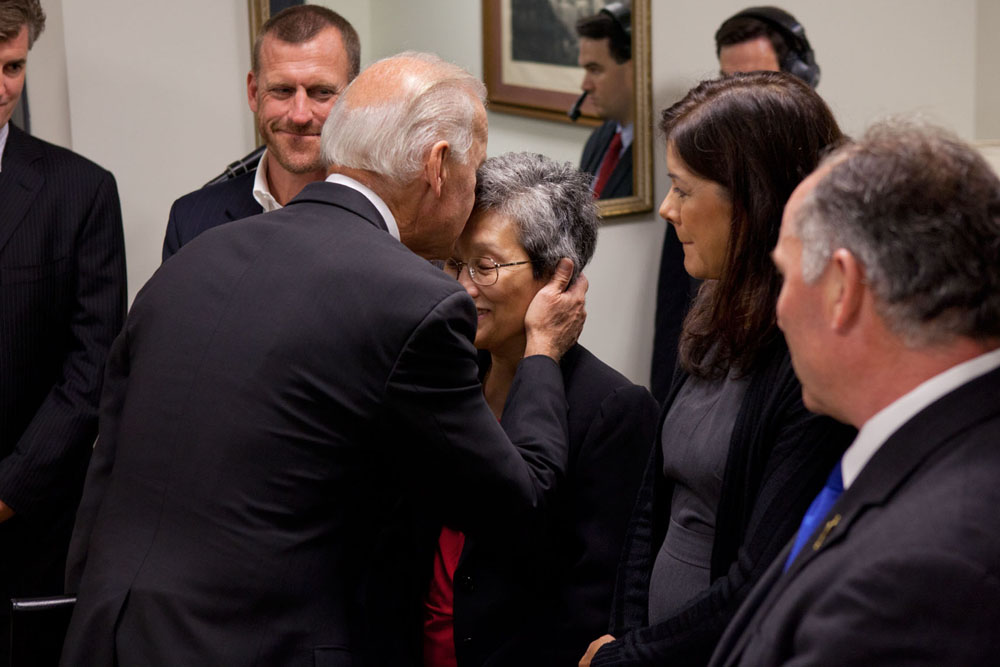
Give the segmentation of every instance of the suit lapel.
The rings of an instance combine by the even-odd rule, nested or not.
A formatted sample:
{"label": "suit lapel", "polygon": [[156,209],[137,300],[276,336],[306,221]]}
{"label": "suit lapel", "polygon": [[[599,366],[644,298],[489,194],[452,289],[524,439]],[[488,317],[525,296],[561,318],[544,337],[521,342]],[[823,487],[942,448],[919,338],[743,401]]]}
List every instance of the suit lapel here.
{"label": "suit lapel", "polygon": [[598,128],[591,151],[583,158],[581,170],[596,175],[604,155],[617,129],[617,124],[613,121],[606,121]]}
{"label": "suit lapel", "polygon": [[239,188],[233,190],[233,195],[226,207],[225,214],[228,221],[240,220],[249,217],[263,213],[263,208],[254,197],[252,193],[252,188],[253,182],[251,179],[251,193],[248,198],[247,191],[241,183]]}
{"label": "suit lapel", "polygon": [[44,184],[44,175],[32,164],[42,158],[42,154],[30,137],[11,124],[3,159],[3,168],[0,172],[0,236],[0,252],[4,247],[13,233],[23,220],[32,203]]}
{"label": "suit lapel", "polygon": [[898,490],[953,438],[971,426],[997,414],[1000,410],[996,397],[1000,391],[1000,368],[969,382],[939,399],[912,418],[891,435],[862,470],[858,477],[839,499],[787,572],[781,573],[791,542],[776,559],[743,606],[738,617],[743,619],[744,626],[726,664],[733,664],[770,610],[795,579],[819,554],[846,539],[853,524],[870,509],[886,504]]}
{"label": "suit lapel", "polygon": [[905,423],[883,444],[831,510],[829,515],[789,570],[786,581],[790,579],[822,551],[844,539],[853,524],[870,508],[886,504],[896,492],[954,437],[971,426],[996,414],[1000,409],[996,399],[1000,379],[1000,368],[971,381],[937,400]]}

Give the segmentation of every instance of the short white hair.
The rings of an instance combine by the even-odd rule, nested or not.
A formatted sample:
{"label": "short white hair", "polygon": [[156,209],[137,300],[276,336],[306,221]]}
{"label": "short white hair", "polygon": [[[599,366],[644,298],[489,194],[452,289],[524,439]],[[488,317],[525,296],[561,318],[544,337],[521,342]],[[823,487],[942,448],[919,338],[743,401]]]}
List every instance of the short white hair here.
{"label": "short white hair", "polygon": [[422,169],[426,154],[437,141],[448,141],[452,157],[464,163],[475,138],[477,114],[486,104],[486,92],[484,84],[463,69],[429,53],[405,52],[379,61],[375,65],[397,61],[396,67],[403,67],[407,61],[418,61],[431,66],[402,78],[404,89],[374,105],[351,104],[351,84],[328,116],[321,134],[321,156],[325,164],[369,171],[397,185],[409,184]]}

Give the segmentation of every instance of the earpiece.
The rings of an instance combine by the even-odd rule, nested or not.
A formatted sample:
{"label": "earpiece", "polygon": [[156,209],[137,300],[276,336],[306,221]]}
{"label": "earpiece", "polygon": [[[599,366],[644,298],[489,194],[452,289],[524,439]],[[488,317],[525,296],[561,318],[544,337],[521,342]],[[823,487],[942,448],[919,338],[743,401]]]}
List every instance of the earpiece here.
{"label": "earpiece", "polygon": [[774,28],[784,37],[789,48],[780,65],[781,69],[799,78],[815,88],[820,80],[820,68],[816,61],[814,53],[806,37],[804,27],[791,15],[777,7],[764,6],[747,8],[729,19],[743,17],[756,19]]}

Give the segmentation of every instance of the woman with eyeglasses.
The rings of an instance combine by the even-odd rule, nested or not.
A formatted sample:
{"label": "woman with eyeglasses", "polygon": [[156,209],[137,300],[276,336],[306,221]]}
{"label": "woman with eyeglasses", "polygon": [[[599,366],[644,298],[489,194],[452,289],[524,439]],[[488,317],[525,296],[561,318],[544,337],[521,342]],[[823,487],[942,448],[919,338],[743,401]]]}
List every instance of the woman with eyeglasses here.
{"label": "woman with eyeglasses", "polygon": [[769,256],[776,243],[784,206],[795,186],[815,168],[826,150],[844,139],[828,106],[809,86],[791,76],[775,72],[758,72],[702,82],[662,114],[660,126],[666,140],[666,167],[672,184],[658,212],[674,228],[683,246],[685,271],[703,282],[682,328],[678,369],[664,406],[660,429],[626,538],[612,613],[611,633],[594,640],[579,665],[704,665],[741,601],[797,530],[805,512],[853,435],[853,430],[806,411],[784,339],[776,323],[776,304],[782,280]]}
{"label": "woman with eyeglasses", "polygon": [[[481,665],[549,665],[574,664],[594,634],[605,630],[622,540],[653,436],[658,407],[646,389],[633,384],[578,344],[560,360],[568,405],[569,466],[543,530],[525,526],[524,535],[462,535],[445,526],[432,537],[437,538],[430,585],[424,602],[424,666]],[[562,256],[574,261],[574,278],[592,257],[596,241],[598,219],[588,176],[536,154],[510,153],[486,160],[477,175],[476,204],[471,217],[444,269],[460,281],[478,308],[478,326],[474,344],[480,350],[482,389],[497,418],[503,423],[504,404],[526,344],[524,314],[535,293],[546,283]]]}

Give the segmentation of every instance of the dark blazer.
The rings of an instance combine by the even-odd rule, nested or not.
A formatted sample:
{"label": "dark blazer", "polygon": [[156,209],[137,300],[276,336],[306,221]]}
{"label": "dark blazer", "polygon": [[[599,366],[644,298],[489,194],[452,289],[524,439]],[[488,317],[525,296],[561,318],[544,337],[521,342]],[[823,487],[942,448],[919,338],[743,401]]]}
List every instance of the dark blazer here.
{"label": "dark blazer", "polygon": [[962,665],[996,665],[1000,651],[1000,495],[1000,370],[995,370],[947,394],[908,421],[883,444],[831,510],[832,529],[822,525],[785,574],[781,573],[790,545],[776,559],[734,619],[712,659],[712,665]]}
{"label": "dark blazer", "polygon": [[0,173],[0,488],[0,498],[17,513],[0,527],[0,597],[61,594],[62,576],[73,518],[97,429],[97,410],[106,355],[123,322],[127,300],[124,245],[120,206],[114,178],[108,171],[69,151],[31,137],[11,124]]}
{"label": "dark blazer", "polygon": [[523,360],[512,392],[509,440],[487,407],[477,378],[475,306],[460,285],[391,237],[375,207],[357,191],[321,181],[307,186],[286,208],[205,232],[159,269],[136,298],[124,330],[112,350],[101,412],[101,431],[77,520],[68,584],[80,593],[63,654],[64,665],[359,665],[365,650],[362,601],[369,555],[377,532],[402,492],[438,508],[455,525],[474,533],[478,526],[527,525],[565,470],[566,406],[558,364],[543,356]]}
{"label": "dark blazer", "polygon": [[651,626],[648,622],[649,581],[655,560],[666,534],[670,518],[673,484],[663,475],[662,436],[663,420],[687,376],[679,375],[664,408],[657,440],[640,490],[619,568],[610,631],[618,640],[602,647],[591,662],[593,666],[624,665],[704,665],[732,616],[783,545],[796,530],[804,513],[824,482],[831,468],[855,435],[853,429],[807,411],[802,403],[800,386],[782,341],[753,373],[734,425],[717,509],[715,533],[710,566],[711,586],[668,620]]}
{"label": "dark blazer", "polygon": [[163,262],[170,257],[185,244],[206,230],[228,222],[259,214],[264,210],[253,196],[253,186],[256,175],[256,168],[246,173],[231,179],[196,190],[176,200],[171,207],[162,252]]}
{"label": "dark blazer", "polygon": [[[456,584],[454,601],[456,652],[459,667],[478,665],[543,666],[576,665],[592,639],[605,632],[611,603],[616,569],[629,518],[655,432],[658,406],[646,389],[632,383],[578,344],[563,357],[561,366],[569,410],[569,466],[566,482],[558,493],[546,534],[539,539],[517,540],[508,536],[488,535],[467,537],[455,575]],[[501,423],[506,427],[508,419],[506,411]]]}
{"label": "dark blazer", "polygon": [[[602,125],[595,129],[588,139],[583,150],[580,166],[580,170],[595,176],[606,151],[617,130],[617,123],[613,121],[605,121]],[[606,199],[631,196],[633,192],[633,168],[632,145],[630,145],[622,155],[619,162],[615,167],[599,198]]]}
{"label": "dark blazer", "polygon": [[650,390],[656,400],[662,403],[670,391],[676,369],[680,339],[684,319],[699,288],[701,281],[691,277],[684,268],[684,252],[673,225],[667,222],[662,248],[656,290],[653,348],[651,361]]}

